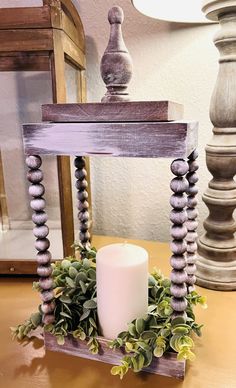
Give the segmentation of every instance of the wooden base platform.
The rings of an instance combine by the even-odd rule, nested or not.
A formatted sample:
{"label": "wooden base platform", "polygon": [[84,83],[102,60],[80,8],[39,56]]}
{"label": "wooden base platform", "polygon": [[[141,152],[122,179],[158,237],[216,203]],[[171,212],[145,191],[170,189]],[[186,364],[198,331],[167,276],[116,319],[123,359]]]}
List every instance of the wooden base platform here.
{"label": "wooden base platform", "polygon": [[[84,341],[74,339],[72,336],[68,336],[65,340],[65,344],[63,346],[58,344],[55,336],[45,332],[44,334],[45,346],[47,350],[61,352],[86,359],[93,360],[115,365],[119,365],[122,363],[120,361],[124,354],[121,349],[113,350],[108,347],[108,340],[103,338],[102,337],[98,338],[101,348],[99,354],[92,354],[88,349],[86,342]],[[160,358],[154,357],[152,362],[149,367],[143,369],[143,371],[155,374],[183,379],[185,374],[185,361],[177,361],[176,353],[168,353]]]}

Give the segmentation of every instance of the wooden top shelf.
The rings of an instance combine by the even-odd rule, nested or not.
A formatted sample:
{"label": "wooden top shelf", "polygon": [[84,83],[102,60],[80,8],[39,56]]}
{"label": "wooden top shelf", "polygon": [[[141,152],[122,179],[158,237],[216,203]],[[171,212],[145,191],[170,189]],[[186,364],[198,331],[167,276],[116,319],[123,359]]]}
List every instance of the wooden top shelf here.
{"label": "wooden top shelf", "polygon": [[26,154],[76,155],[85,156],[145,157],[150,158],[164,157],[169,158],[187,158],[197,146],[197,140],[198,122],[178,121],[182,118],[183,110],[182,105],[168,101],[138,102],[95,103],[73,104],[49,104],[43,106],[43,120],[48,122],[37,124],[24,124],[23,129],[24,145]]}
{"label": "wooden top shelf", "polygon": [[42,121],[63,122],[122,122],[120,121],[133,122],[167,121],[180,120],[183,118],[183,105],[170,101],[134,101],[130,102],[102,103],[59,104],[47,104],[42,106]]}

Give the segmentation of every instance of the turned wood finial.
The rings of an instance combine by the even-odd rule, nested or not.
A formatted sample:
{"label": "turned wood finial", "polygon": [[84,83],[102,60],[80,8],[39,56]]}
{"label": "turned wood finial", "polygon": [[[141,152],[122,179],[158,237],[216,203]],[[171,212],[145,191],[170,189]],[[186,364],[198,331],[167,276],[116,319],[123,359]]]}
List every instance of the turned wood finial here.
{"label": "turned wood finial", "polygon": [[108,19],[111,26],[110,29],[110,36],[108,44],[101,61],[101,67],[100,67],[102,79],[106,85],[107,91],[102,100],[102,102],[106,102],[129,101],[129,95],[127,91],[127,87],[132,75],[132,61],[129,53],[125,45],[122,34],[121,25],[124,19],[123,9],[115,5],[108,13]]}

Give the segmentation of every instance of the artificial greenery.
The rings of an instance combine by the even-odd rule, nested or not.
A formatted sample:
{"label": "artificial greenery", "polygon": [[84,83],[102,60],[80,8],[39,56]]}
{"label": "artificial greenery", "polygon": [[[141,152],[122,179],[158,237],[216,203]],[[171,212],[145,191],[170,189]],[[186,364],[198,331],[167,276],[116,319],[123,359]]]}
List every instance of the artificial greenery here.
{"label": "artificial greenery", "polygon": [[[155,268],[149,276],[149,307],[146,316],[136,319],[128,325],[127,330],[119,334],[117,338],[108,345],[113,349],[124,348],[126,353],[122,359],[120,366],[114,366],[111,370],[112,375],[119,375],[121,379],[130,368],[137,372],[151,364],[153,357],[160,357],[167,351],[177,351],[177,360],[183,360],[188,359],[193,361],[195,356],[193,352],[194,342],[190,336],[193,332],[197,335],[201,336],[201,325],[196,324],[193,308],[198,303],[206,308],[206,299],[193,291],[187,297],[188,304],[186,321],[181,316],[171,320],[172,311],[170,300],[170,280],[166,278]],[[41,308],[22,324],[12,329],[13,337],[22,340],[32,331],[39,326],[43,326],[45,330],[56,336],[58,344],[63,345],[67,335],[72,334],[76,338],[87,342],[90,351],[94,354],[99,353],[99,338],[96,296],[96,248],[84,247],[80,244],[75,244],[75,248],[80,252],[80,258],[70,257],[52,264],[53,268],[52,276],[55,299],[55,320],[54,324],[43,325]],[[41,292],[39,282],[34,282],[33,288]]]}

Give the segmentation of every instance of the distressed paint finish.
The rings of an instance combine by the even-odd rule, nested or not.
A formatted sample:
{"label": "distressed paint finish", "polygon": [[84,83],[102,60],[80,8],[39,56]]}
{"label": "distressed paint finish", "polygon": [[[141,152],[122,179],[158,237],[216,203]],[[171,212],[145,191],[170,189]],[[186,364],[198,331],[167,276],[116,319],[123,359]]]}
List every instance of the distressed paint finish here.
{"label": "distressed paint finish", "polygon": [[[115,365],[120,365],[120,360],[124,354],[120,349],[113,350],[108,347],[108,342],[110,342],[102,337],[98,338],[101,348],[99,354],[93,354],[88,350],[87,343],[83,341],[75,339],[71,336],[65,337],[65,344],[62,346],[57,344],[57,341],[55,337],[49,333],[45,332],[44,337],[46,349],[53,351],[57,351],[84,358],[107,363]],[[151,373],[183,379],[185,372],[185,361],[177,361],[176,353],[168,353],[160,358],[153,358],[151,365],[143,370]]]}
{"label": "distressed paint finish", "polygon": [[129,95],[127,91],[127,87],[132,77],[132,61],[123,39],[121,27],[124,19],[124,16],[122,8],[115,6],[110,9],[108,14],[108,18],[110,25],[110,38],[106,49],[101,60],[101,65],[100,67],[102,79],[106,85],[107,91],[105,95],[102,99],[102,102],[108,102],[129,101]]}
{"label": "distressed paint finish", "polygon": [[183,105],[170,101],[134,101],[132,102],[119,102],[119,104],[108,103],[64,104],[46,104],[42,106],[42,117],[43,121],[62,122],[104,122],[108,121],[115,122],[125,121],[129,122],[156,121],[166,121],[181,120],[183,117]]}
{"label": "distressed paint finish", "polygon": [[83,156],[100,155],[130,157],[187,157],[197,145],[197,128],[198,126],[196,122],[149,122],[138,123],[132,122],[124,122],[120,123],[98,123],[40,124],[36,124],[24,125],[24,141],[25,153],[30,154],[78,155]]}

